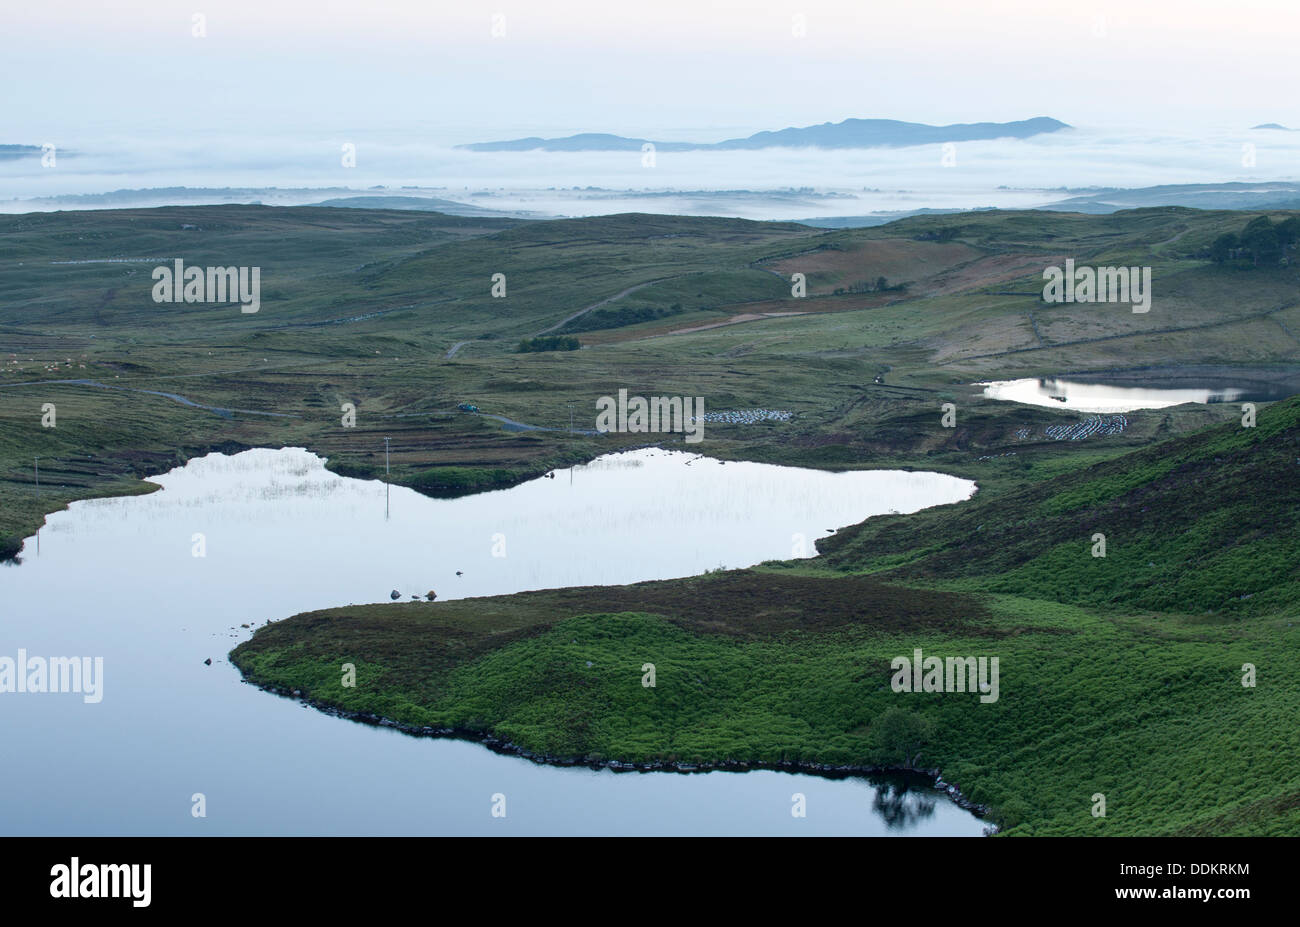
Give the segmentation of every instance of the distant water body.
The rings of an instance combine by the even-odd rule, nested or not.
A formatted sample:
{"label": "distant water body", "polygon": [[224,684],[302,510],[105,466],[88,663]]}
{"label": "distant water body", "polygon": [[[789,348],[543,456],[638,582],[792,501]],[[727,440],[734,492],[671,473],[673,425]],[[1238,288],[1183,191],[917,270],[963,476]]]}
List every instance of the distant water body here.
{"label": "distant water body", "polygon": [[1186,403],[1214,403],[1248,401],[1272,401],[1292,395],[1294,391],[1283,384],[1255,383],[1246,384],[1229,380],[1207,380],[1168,387],[1113,385],[1100,382],[1086,382],[1060,378],[1028,378],[977,384],[984,387],[983,395],[992,399],[1092,413],[1117,413],[1148,409],[1166,408]]}

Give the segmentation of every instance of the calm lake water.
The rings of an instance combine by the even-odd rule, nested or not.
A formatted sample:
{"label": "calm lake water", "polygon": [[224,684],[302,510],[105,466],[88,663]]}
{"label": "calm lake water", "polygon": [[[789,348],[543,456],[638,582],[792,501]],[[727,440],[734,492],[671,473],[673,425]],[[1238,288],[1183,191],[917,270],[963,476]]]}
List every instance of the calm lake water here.
{"label": "calm lake water", "polygon": [[1028,378],[975,384],[985,387],[982,394],[988,398],[1095,413],[1117,413],[1145,409],[1160,409],[1186,403],[1204,403],[1277,400],[1291,395],[1294,391],[1282,385],[1255,384],[1245,387],[1221,380],[1167,387],[1118,385],[1053,378]]}
{"label": "calm lake water", "polygon": [[[0,727],[4,740],[0,795],[0,834],[860,834],[979,835],[984,824],[929,786],[775,773],[641,774],[541,766],[466,742],[416,738],[331,717],[242,683],[225,654],[252,632],[239,627],[326,606],[388,601],[391,589],[447,599],[570,585],[624,583],[789,558],[796,546],[871,515],[959,501],[974,492],[973,482],[935,473],[872,471],[840,474],[716,460],[656,449],[614,455],[503,491],[446,501],[328,473],[319,458],[299,448],[207,456],[151,480],[164,488],[148,496],[74,503],[25,543],[21,563],[0,566],[0,655],[103,657],[103,701],[87,705],[80,694],[0,693]],[[807,818],[791,817],[791,795],[807,796]],[[507,817],[491,817],[491,795],[506,794]],[[206,796],[207,818],[190,815],[195,792]],[[202,534],[207,556],[194,557],[195,534]]]}

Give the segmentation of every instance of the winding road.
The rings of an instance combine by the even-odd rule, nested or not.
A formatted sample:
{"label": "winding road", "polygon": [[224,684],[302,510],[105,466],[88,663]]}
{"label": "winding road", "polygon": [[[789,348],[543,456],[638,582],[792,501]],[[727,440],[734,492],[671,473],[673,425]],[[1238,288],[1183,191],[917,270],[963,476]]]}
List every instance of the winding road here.
{"label": "winding road", "polygon": [[60,380],[43,380],[4,384],[0,384],[0,388],[29,386],[64,385],[74,385],[160,396],[174,401],[185,406],[213,412],[224,417],[228,417],[235,413],[271,417],[302,417],[296,414],[218,407],[199,403],[181,395],[169,392],[118,386],[85,379],[64,379]]}
{"label": "winding road", "polygon": [[598,308],[632,293],[655,284],[680,277],[688,276],[688,274],[678,274],[652,280],[632,286],[573,313],[556,323],[536,333],[535,337],[539,337],[553,332],[574,320]]}

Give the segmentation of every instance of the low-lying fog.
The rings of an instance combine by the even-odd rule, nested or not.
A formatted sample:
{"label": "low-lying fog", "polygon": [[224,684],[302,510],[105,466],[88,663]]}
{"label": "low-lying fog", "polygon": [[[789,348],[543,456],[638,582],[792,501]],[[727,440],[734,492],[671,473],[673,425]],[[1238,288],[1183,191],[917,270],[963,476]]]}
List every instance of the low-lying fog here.
{"label": "low-lying fog", "polygon": [[[957,143],[948,153],[940,146],[851,150],[773,149],[754,151],[656,152],[651,165],[640,152],[473,152],[454,148],[455,144],[514,137],[510,131],[430,142],[413,140],[403,132],[242,137],[229,134],[141,137],[2,138],[0,143],[55,144],[55,165],[43,167],[40,155],[0,159],[0,211],[148,206],[170,203],[247,202],[299,205],[352,194],[438,197],[487,209],[548,215],[592,215],[627,211],[720,215],[759,219],[799,219],[922,209],[1027,208],[1061,201],[1089,187],[1137,187],[1170,184],[1300,180],[1300,132],[1243,128],[1202,133],[1158,134],[1078,128],[1028,138]],[[113,191],[142,191],[107,199],[57,198]],[[183,186],[193,188],[245,188],[232,194],[216,189],[202,192],[146,191]],[[355,145],[355,167],[343,166],[346,144]]]}

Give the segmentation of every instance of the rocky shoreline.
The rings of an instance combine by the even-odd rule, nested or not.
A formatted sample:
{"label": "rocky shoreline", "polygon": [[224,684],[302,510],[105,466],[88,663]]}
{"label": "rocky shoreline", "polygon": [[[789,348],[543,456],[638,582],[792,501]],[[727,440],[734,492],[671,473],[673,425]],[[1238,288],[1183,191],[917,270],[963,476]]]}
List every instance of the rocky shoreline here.
{"label": "rocky shoreline", "polygon": [[[476,742],[496,753],[520,757],[540,765],[605,769],[617,772],[672,772],[686,774],[716,771],[744,772],[754,770],[767,770],[835,778],[877,775],[919,775],[932,779],[934,788],[944,792],[954,804],[982,819],[988,814],[989,808],[969,800],[956,785],[945,781],[938,769],[925,770],[893,766],[836,765],[787,760],[773,763],[727,760],[690,763],[679,761],[632,762],[585,757],[559,756],[532,751],[490,734],[463,728],[409,725],[368,712],[354,711],[314,700],[296,689],[290,690],[249,679],[240,668],[243,681],[270,693],[297,701],[331,716],[375,726],[391,728],[413,736],[458,739]],[[985,827],[985,835],[995,835],[999,829],[994,823]]]}

